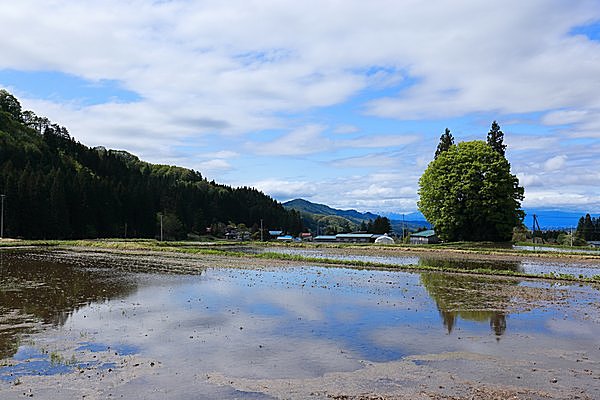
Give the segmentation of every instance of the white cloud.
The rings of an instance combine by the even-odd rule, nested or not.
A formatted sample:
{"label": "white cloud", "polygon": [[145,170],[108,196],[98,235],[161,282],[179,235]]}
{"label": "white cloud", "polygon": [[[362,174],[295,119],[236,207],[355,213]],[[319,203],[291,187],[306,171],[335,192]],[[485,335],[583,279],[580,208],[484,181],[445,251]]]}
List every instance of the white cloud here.
{"label": "white cloud", "polygon": [[311,154],[326,151],[332,146],[332,142],[328,139],[321,135],[325,128],[319,125],[308,125],[293,131],[267,143],[255,143],[247,145],[253,149],[255,153],[262,155],[294,156]]}
{"label": "white cloud", "polygon": [[355,209],[362,211],[396,212],[400,211],[411,212],[416,210],[417,190],[416,177],[393,173],[378,173],[368,175],[364,174],[341,178],[309,181],[292,179],[282,180],[265,180],[251,185],[270,194],[280,201],[285,201],[296,198],[303,198],[313,202],[326,204],[333,207],[343,209]]}
{"label": "white cloud", "polygon": [[235,158],[239,156],[240,154],[234,151],[226,150],[216,152],[207,154],[208,157],[221,158],[219,159]]}
{"label": "white cloud", "polygon": [[586,119],[589,114],[587,110],[563,110],[559,111],[555,111],[545,114],[542,119],[542,122],[547,125],[560,125],[577,123],[582,121]]}
{"label": "white cloud", "polygon": [[319,184],[314,182],[281,180],[273,179],[265,180],[254,183],[252,186],[282,201],[298,198],[310,198],[318,193]]}
{"label": "white cloud", "polygon": [[540,177],[540,176],[536,174],[518,173],[516,174],[519,180],[519,185],[526,188],[540,185],[543,181]]}
{"label": "white cloud", "polygon": [[225,160],[221,159],[211,159],[213,160],[208,160],[201,163],[200,166],[202,171],[207,171],[211,172],[218,171],[229,171],[233,168],[229,162]]}
{"label": "white cloud", "polygon": [[555,171],[561,169],[565,166],[567,160],[567,156],[563,155],[558,155],[547,160],[544,164],[544,169],[547,171]]}
{"label": "white cloud", "polygon": [[555,190],[526,190],[526,197],[523,203],[523,206],[528,207],[541,207],[549,205],[560,207],[565,207],[563,206],[578,208],[585,207],[589,210],[597,210],[600,206],[600,196],[566,192],[567,191]]}
{"label": "white cloud", "polygon": [[381,184],[372,184],[365,188],[355,189],[345,193],[349,196],[347,197],[361,199],[362,201],[386,199],[397,199],[400,197],[405,196],[414,197],[416,194],[416,188],[411,187],[381,186]]}
{"label": "white cloud", "polygon": [[[512,119],[533,111],[529,124],[538,128],[535,136],[525,131],[507,137],[513,169],[526,172],[522,181],[548,189],[571,191],[575,200],[598,191],[598,184],[560,186],[566,178],[561,172],[568,163],[571,176],[584,178],[600,168],[600,160],[584,147],[600,137],[600,44],[583,36],[569,36],[571,28],[600,20],[600,9],[596,0],[563,2],[509,0],[501,3],[469,1],[397,2],[383,0],[334,2],[311,0],[297,2],[232,0],[227,2],[207,1],[55,1],[45,4],[32,0],[0,4],[2,19],[0,26],[0,68],[21,71],[57,71],[91,81],[114,80],[140,98],[129,104],[114,100],[88,107],[77,100],[61,102],[41,99],[33,92],[14,87],[24,106],[69,128],[77,139],[90,146],[100,145],[128,150],[151,162],[185,161],[184,166],[211,169],[216,175],[234,172],[230,159],[249,153],[266,159],[253,158],[249,163],[260,164],[274,156],[303,156],[316,154],[326,163],[337,165],[340,182],[316,174],[314,182],[329,182],[338,192],[307,180],[294,190],[293,174],[274,167],[266,182],[287,182],[288,192],[315,195],[316,187],[331,195],[318,197],[328,203],[405,208],[404,198],[386,201],[353,197],[339,200],[339,189],[354,183],[353,178],[341,170],[355,163],[367,169],[368,182],[358,184],[357,190],[368,190],[375,178],[369,172],[381,166],[392,169],[391,175],[407,174],[407,186],[415,185],[444,126],[461,123],[446,117],[469,119],[510,114]],[[239,181],[256,180],[253,164],[235,169]],[[410,159],[411,164],[393,162],[395,157],[369,150],[402,147],[398,159]],[[221,138],[234,139],[228,152],[209,154]],[[183,150],[190,141],[208,146],[197,156]],[[431,119],[424,132],[403,126],[424,119]],[[281,136],[258,144],[245,135],[264,138],[277,132]],[[275,193],[284,193],[286,186],[264,186]]]}
{"label": "white cloud", "polygon": [[547,150],[555,148],[558,144],[560,140],[558,137],[552,135],[544,137],[533,137],[530,135],[519,134],[521,135],[513,135],[507,136],[505,142],[507,145],[508,151],[512,152],[515,151],[526,151],[530,154],[532,150]]}
{"label": "white cloud", "polygon": [[362,136],[357,138],[345,140],[341,140],[336,143],[339,147],[364,148],[387,148],[406,145],[412,143],[413,143],[420,138],[416,135],[370,135],[366,136]]}
{"label": "white cloud", "polygon": [[347,195],[353,198],[395,198],[398,193],[396,188],[388,187],[384,187],[377,185],[373,184],[366,188],[356,189],[346,192]]}

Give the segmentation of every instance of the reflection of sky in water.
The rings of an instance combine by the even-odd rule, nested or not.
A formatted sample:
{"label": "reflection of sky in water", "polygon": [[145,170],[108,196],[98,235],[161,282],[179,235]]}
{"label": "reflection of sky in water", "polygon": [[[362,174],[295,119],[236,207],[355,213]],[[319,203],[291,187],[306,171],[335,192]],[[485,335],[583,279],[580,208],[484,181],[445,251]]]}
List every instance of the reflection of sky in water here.
{"label": "reflection of sky in water", "polygon": [[[456,318],[453,330],[449,333],[442,320],[439,299],[431,298],[428,293],[444,293],[444,287],[423,287],[421,274],[315,267],[308,266],[257,270],[209,268],[200,275],[187,276],[132,274],[134,280],[139,277],[137,290],[125,296],[101,302],[95,302],[74,311],[55,333],[58,337],[70,337],[78,346],[74,350],[95,352],[112,351],[124,355],[138,353],[163,364],[163,379],[177,373],[179,377],[210,371],[223,371],[229,375],[255,378],[270,377],[313,377],[332,371],[350,371],[361,367],[360,360],[382,361],[398,359],[406,355],[443,351],[477,351],[500,354],[525,348],[541,338],[561,339],[568,344],[575,337],[583,344],[597,337],[597,327],[567,318],[554,307],[510,315],[502,310],[482,311],[471,301]],[[492,331],[488,315],[499,311],[506,319],[507,328],[501,338]],[[472,278],[462,278],[440,280],[458,287]],[[476,278],[476,284],[487,284],[487,278]],[[478,317],[469,318],[473,306]]]}
{"label": "reflection of sky in water", "polygon": [[524,246],[514,245],[513,249],[517,250],[534,251],[543,251],[563,253],[578,253],[593,254],[600,255],[600,251],[598,250],[581,248],[575,247],[571,248],[567,248],[561,247],[563,248],[540,246]]}
{"label": "reflection of sky in water", "polygon": [[376,256],[352,254],[339,254],[334,251],[307,249],[303,249],[281,248],[275,247],[273,248],[267,248],[263,251],[285,254],[296,255],[307,257],[337,259],[341,260],[371,262],[392,265],[417,265],[419,262],[419,256]]}
{"label": "reflection of sky in water", "polygon": [[[350,261],[358,261],[378,263],[389,265],[423,265],[452,268],[469,269],[483,268],[501,270],[510,270],[533,274],[559,273],[587,277],[592,277],[600,274],[600,267],[596,264],[576,263],[560,263],[548,261],[529,260],[520,262],[491,260],[472,260],[445,258],[428,256],[424,257],[414,256],[380,256],[349,254],[341,254],[333,250],[300,249],[280,248],[274,247],[265,249],[265,251],[309,257],[336,259]],[[600,255],[600,251],[589,251]],[[556,250],[554,248],[546,248]]]}
{"label": "reflection of sky in water", "polygon": [[73,371],[79,368],[88,368],[93,367],[101,369],[115,368],[117,366],[113,363],[87,362],[81,362],[58,359],[54,359],[46,352],[42,352],[35,347],[28,345],[21,346],[13,357],[12,362],[8,365],[0,368],[0,380],[7,382],[14,383],[21,377],[35,375],[43,376],[52,375],[65,374]]}
{"label": "reflection of sky in water", "polygon": [[592,265],[587,266],[582,263],[558,263],[546,262],[546,263],[534,261],[522,261],[521,266],[522,270],[527,273],[538,274],[554,273],[555,274],[570,274],[576,277],[582,276],[585,277],[592,277],[596,275],[600,275],[600,269],[597,265],[591,266]]}
{"label": "reflection of sky in water", "polygon": [[83,351],[98,352],[109,351],[113,352],[117,355],[132,355],[138,353],[139,349],[135,346],[124,344],[108,345],[100,343],[82,342],[76,351]]}
{"label": "reflection of sky in water", "polygon": [[362,271],[348,269],[307,267],[276,270],[211,269],[201,276],[179,277],[156,277],[162,282],[139,289],[137,293],[123,300],[92,305],[73,314],[63,330],[70,332],[94,332],[97,341],[104,343],[127,343],[139,349],[144,356],[157,358],[168,365],[199,366],[204,370],[224,370],[233,375],[258,377],[317,376],[329,371],[358,369],[358,360],[383,361],[397,359],[405,355],[425,352],[437,347],[446,351],[463,349],[464,337],[477,337],[498,351],[512,345],[515,336],[555,333],[547,321],[557,317],[553,309],[507,315],[507,332],[498,343],[488,319],[478,321],[458,317],[453,331],[449,334],[443,325],[437,305],[426,293],[417,274],[381,271]]}

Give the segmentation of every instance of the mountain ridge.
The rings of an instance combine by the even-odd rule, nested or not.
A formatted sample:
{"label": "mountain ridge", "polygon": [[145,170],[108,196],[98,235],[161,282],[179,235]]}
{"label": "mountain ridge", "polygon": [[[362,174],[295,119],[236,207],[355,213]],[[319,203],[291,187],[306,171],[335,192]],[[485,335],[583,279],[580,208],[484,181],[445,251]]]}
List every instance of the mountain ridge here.
{"label": "mountain ridge", "polygon": [[[393,226],[401,226],[403,219],[406,226],[423,226],[430,227],[423,214],[418,211],[404,214],[389,212],[361,212],[353,209],[345,210],[337,209],[324,204],[314,203],[304,199],[298,198],[282,203],[284,207],[294,209],[303,212],[308,212],[319,215],[334,215],[343,217],[349,219],[358,224],[364,220],[366,221],[381,216],[389,218]],[[600,217],[600,213],[593,212],[561,210],[540,208],[523,208],[526,215],[524,221],[525,226],[530,228],[532,224],[533,215],[536,215],[542,229],[547,230],[576,228],[579,219],[588,213],[593,217]]]}
{"label": "mountain ridge", "polygon": [[336,217],[345,219],[354,224],[359,225],[363,222],[367,223],[376,219],[377,217],[382,216],[389,218],[392,228],[396,233],[400,234],[403,230],[414,231],[421,228],[429,228],[430,224],[424,219],[420,213],[412,213],[407,215],[418,217],[414,219],[407,218],[403,219],[393,219],[384,214],[378,214],[371,212],[365,212],[363,213],[353,209],[347,210],[342,210],[333,208],[324,204],[314,203],[304,199],[294,199],[281,204],[286,208],[298,211],[305,216],[304,221],[305,225],[310,227],[315,224],[309,220],[319,216],[324,217]]}

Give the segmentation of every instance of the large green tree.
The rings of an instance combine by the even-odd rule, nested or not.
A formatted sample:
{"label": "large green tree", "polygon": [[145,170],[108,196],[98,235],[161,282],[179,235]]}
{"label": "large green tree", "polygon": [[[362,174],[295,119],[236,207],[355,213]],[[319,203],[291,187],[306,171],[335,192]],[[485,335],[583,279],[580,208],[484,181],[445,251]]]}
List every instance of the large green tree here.
{"label": "large green tree", "polygon": [[448,241],[509,241],[514,227],[520,224],[524,216],[520,206],[524,191],[519,185],[517,177],[510,172],[510,165],[506,158],[482,141],[461,142],[439,154],[437,158],[431,162],[419,181],[419,209],[433,226],[441,239]]}

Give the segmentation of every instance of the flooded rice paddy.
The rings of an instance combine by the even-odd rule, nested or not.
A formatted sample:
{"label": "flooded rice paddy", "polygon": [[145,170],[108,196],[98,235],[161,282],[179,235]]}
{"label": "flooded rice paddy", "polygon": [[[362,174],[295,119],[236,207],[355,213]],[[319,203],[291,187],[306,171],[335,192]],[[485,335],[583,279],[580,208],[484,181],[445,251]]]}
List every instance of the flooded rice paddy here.
{"label": "flooded rice paddy", "polygon": [[512,246],[514,250],[537,251],[565,253],[593,254],[600,255],[600,249],[595,249],[575,247],[570,248],[560,247],[555,247],[540,245],[533,246],[531,245],[527,246],[521,245]]}
{"label": "flooded rice paddy", "polygon": [[522,259],[517,261],[479,258],[479,259],[450,258],[446,256],[426,255],[382,255],[361,254],[360,250],[347,251],[331,248],[314,249],[298,248],[272,247],[262,249],[251,247],[240,247],[236,250],[251,252],[271,252],[323,259],[333,259],[351,261],[359,261],[393,265],[406,265],[429,266],[452,269],[459,269],[470,270],[481,269],[504,270],[529,274],[568,274],[578,277],[592,277],[600,274],[600,263],[555,261]]}
{"label": "flooded rice paddy", "polygon": [[339,268],[261,260],[261,265],[238,258],[97,252],[0,252],[0,398],[122,398],[164,399],[229,398],[260,399],[285,398],[365,398],[541,398],[600,398],[600,293],[598,287],[493,277]]}

